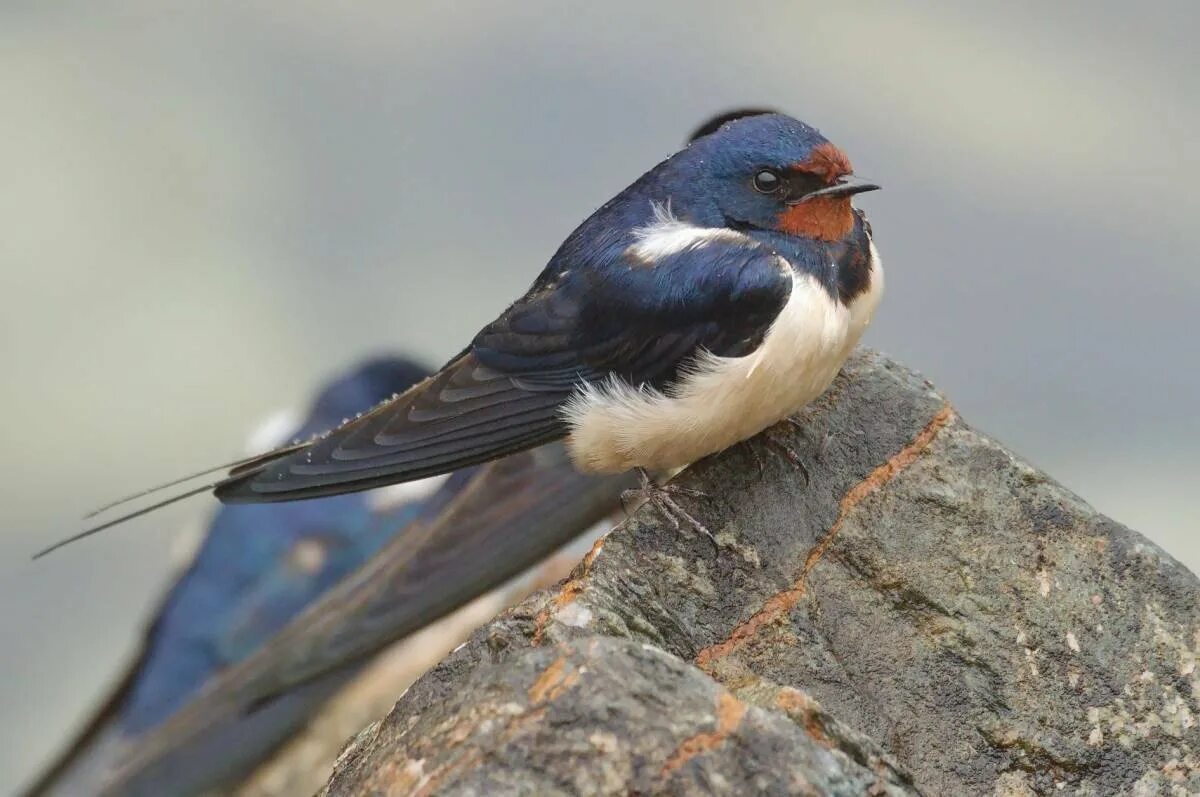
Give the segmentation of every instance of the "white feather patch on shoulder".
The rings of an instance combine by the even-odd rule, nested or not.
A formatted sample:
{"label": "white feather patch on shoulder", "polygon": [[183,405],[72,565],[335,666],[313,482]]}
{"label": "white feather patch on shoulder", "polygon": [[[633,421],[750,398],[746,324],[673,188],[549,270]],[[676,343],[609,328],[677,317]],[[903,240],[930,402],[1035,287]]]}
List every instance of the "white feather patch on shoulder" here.
{"label": "white feather patch on shoulder", "polygon": [[651,202],[655,221],[632,231],[636,241],[629,249],[630,254],[641,260],[652,262],[671,255],[698,248],[720,241],[731,243],[752,244],[751,239],[731,229],[702,227],[690,224],[675,217],[671,211],[669,204]]}

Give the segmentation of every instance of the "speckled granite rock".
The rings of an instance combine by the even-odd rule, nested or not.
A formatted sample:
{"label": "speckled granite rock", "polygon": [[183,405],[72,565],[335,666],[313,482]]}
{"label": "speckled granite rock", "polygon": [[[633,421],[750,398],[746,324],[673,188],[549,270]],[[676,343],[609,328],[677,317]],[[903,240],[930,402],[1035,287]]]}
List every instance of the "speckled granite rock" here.
{"label": "speckled granite rock", "polygon": [[[745,794],[1200,794],[1200,585],[1194,575],[1144,538],[1106,517],[963,422],[931,385],[877,353],[857,354],[826,396],[805,413],[800,431],[783,424],[756,441],[694,466],[677,482],[707,495],[676,498],[716,533],[720,548],[686,530],[677,533],[648,506],[600,542],[557,591],[539,594],[494,621],[414,685],[385,719],[364,730],[344,751],[326,788],[327,794]],[[786,446],[808,466],[802,471],[783,453]]]}

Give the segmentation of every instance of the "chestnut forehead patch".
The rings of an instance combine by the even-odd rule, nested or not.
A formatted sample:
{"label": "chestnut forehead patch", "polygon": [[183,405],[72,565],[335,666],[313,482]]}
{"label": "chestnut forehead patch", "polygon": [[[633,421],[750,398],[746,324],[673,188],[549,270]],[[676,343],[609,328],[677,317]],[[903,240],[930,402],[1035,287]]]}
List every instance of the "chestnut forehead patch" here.
{"label": "chestnut forehead patch", "polygon": [[810,155],[806,160],[795,163],[790,166],[793,170],[816,176],[830,184],[842,177],[852,173],[853,168],[846,154],[832,143],[826,142],[815,147]]}

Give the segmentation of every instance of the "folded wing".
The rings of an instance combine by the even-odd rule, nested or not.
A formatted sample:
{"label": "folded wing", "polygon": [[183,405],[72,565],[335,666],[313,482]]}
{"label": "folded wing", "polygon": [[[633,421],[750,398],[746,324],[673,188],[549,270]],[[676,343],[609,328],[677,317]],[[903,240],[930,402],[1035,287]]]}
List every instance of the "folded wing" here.
{"label": "folded wing", "polygon": [[562,438],[568,432],[559,409],[581,384],[616,377],[633,384],[665,385],[702,349],[723,356],[740,356],[754,351],[789,296],[792,281],[785,265],[772,251],[744,237],[722,231],[722,236],[648,260],[623,249],[614,262],[582,269],[550,267],[524,297],[483,330],[463,353],[431,378],[297,452],[237,470],[214,491],[225,502],[264,502],[336,494],[440,474]]}

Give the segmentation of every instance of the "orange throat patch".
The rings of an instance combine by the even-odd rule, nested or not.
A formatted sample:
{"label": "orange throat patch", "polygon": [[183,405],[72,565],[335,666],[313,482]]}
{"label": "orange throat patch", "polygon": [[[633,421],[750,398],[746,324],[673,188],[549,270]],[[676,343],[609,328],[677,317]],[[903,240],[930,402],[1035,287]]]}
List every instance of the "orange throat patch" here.
{"label": "orange throat patch", "polygon": [[854,219],[850,197],[819,197],[788,208],[779,215],[778,220],[780,230],[789,234],[827,241],[838,241],[845,237],[854,227]]}

